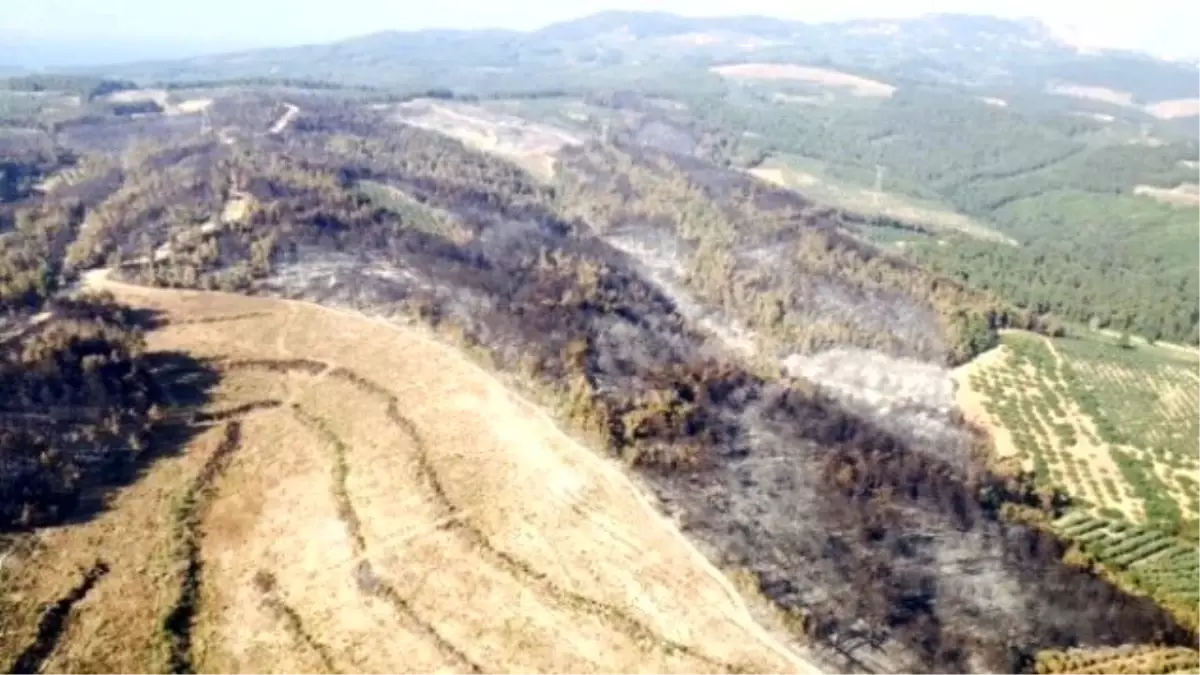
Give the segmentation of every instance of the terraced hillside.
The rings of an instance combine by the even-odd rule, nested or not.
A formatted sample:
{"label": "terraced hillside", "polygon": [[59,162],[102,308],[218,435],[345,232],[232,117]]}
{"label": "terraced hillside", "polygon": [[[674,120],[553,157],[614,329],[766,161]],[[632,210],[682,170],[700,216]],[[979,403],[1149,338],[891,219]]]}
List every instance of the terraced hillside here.
{"label": "terraced hillside", "polygon": [[757,625],[730,584],[643,500],[621,472],[561,434],[542,414],[457,354],[410,331],[300,303],[209,293],[166,291],[112,285],[121,300],[163,313],[165,323],[148,336],[151,350],[181,350],[212,363],[222,376],[209,404],[194,416],[201,431],[179,454],[159,460],[93,520],[25,536],[5,559],[0,664],[13,671],[179,671],[339,672],[343,671],[564,672],[815,672],[812,666]]}

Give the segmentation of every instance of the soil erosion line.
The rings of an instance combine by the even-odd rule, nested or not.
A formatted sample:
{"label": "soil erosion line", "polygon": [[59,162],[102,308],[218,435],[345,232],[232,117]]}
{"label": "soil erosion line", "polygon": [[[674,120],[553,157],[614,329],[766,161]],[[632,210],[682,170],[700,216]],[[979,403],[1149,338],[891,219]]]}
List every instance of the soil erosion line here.
{"label": "soil erosion line", "polygon": [[217,447],[188,487],[175,509],[175,524],[179,545],[180,557],[185,566],[177,599],[162,625],[170,649],[169,666],[172,673],[193,673],[194,669],[191,634],[199,600],[203,569],[201,554],[202,531],[201,526],[204,514],[214,492],[214,485],[228,465],[241,440],[241,422],[235,419],[225,424],[223,437]]}
{"label": "soil erosion line", "polygon": [[44,662],[53,652],[66,629],[69,616],[74,606],[86,597],[99,580],[109,572],[110,568],[104,561],[97,561],[83,576],[82,581],[46,610],[39,621],[37,634],[32,643],[21,652],[9,671],[11,673],[35,673],[40,671]]}

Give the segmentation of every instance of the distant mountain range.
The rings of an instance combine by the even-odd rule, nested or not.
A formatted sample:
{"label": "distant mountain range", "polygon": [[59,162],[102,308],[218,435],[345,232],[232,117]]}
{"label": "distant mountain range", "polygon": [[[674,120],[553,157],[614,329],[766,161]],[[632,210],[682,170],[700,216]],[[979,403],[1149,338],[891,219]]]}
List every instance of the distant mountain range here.
{"label": "distant mountain range", "polygon": [[[432,30],[409,32],[387,31],[326,44],[251,50],[178,59],[163,59],[73,70],[155,80],[246,78],[288,78],[329,80],[351,84],[404,87],[428,84],[465,89],[529,86],[528,68],[539,69],[539,86],[552,86],[590,72],[693,67],[740,61],[804,63],[836,67],[902,82],[977,87],[1044,90],[1064,84],[1076,87],[1100,87],[1127,93],[1135,104],[1200,97],[1200,80],[1195,62],[1171,61],[1132,51],[1091,49],[1074,45],[1042,22],[960,14],[930,14],[918,18],[809,23],[758,16],[698,18],[658,12],[609,11],[550,25],[533,32]],[[559,72],[559,79],[546,75],[551,70]]]}
{"label": "distant mountain range", "polygon": [[131,63],[141,61],[189,58],[197,55],[227,52],[244,48],[248,45],[217,41],[190,41],[155,39],[129,39],[123,40],[104,38],[82,40],[37,38],[26,36],[11,36],[0,33],[0,73],[7,74],[12,72],[91,67],[100,64]]}

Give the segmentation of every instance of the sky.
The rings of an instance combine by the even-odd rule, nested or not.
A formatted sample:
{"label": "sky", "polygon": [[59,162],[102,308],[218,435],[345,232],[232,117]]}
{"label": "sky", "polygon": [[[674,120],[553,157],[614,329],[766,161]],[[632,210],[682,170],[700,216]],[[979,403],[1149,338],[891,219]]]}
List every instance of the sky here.
{"label": "sky", "polygon": [[527,29],[608,9],[668,11],[693,16],[756,14],[809,21],[911,16],[929,12],[955,12],[1013,17],[1035,17],[1057,27],[1068,27],[1105,46],[1131,48],[1178,56],[1200,56],[1200,4],[1194,0],[1154,0],[1094,2],[1067,0],[844,0],[818,3],[786,0],[325,0],[6,0],[0,30],[0,41],[9,40],[11,45],[27,45],[31,40],[152,43],[164,48],[214,50],[323,42],[386,29],[409,30],[428,28],[500,28]]}

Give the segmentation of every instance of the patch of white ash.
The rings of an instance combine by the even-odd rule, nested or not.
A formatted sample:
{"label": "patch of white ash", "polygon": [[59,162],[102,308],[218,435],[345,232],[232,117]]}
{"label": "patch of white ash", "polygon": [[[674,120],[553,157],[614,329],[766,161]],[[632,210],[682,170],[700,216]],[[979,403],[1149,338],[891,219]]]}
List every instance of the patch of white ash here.
{"label": "patch of white ash", "polygon": [[910,442],[917,448],[938,448],[944,459],[958,466],[965,457],[970,445],[970,436],[958,420],[955,398],[955,384],[948,369],[942,366],[912,359],[894,357],[872,350],[842,347],[809,355],[793,354],[783,361],[788,374],[810,380],[832,395],[852,411],[862,415],[886,430]]}

